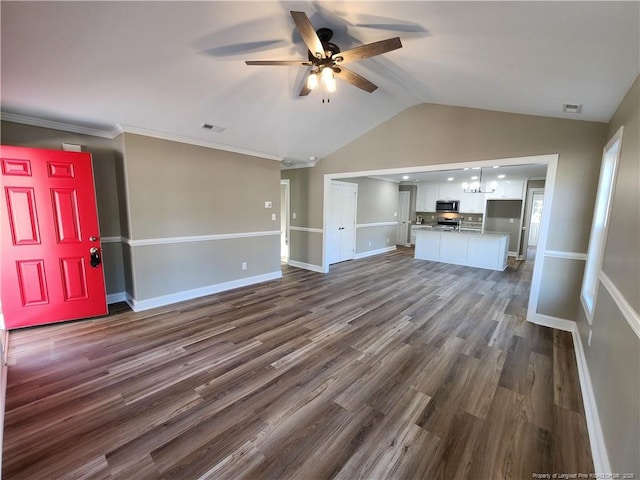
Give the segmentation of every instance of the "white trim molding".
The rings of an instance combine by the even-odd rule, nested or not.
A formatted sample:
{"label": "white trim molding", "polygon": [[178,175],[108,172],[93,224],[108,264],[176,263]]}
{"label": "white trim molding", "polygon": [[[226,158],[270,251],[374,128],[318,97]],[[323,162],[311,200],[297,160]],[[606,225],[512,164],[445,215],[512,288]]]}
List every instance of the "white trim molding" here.
{"label": "white trim molding", "polygon": [[527,318],[528,321],[535,324],[552,328],[559,330],[565,331],[572,332],[576,329],[576,322],[574,321],[557,317],[536,313],[536,314]]}
{"label": "white trim molding", "polygon": [[597,409],[594,392],[589,373],[582,343],[577,323],[573,321],[541,314],[537,314],[527,319],[533,323],[565,331],[570,332],[572,335],[580,385],[582,396],[591,450],[595,473],[601,474],[610,473],[611,471],[600,421]]}
{"label": "white trim molding", "polygon": [[100,238],[100,242],[103,243],[119,243],[123,242],[123,237],[119,236],[105,236]]}
{"label": "white trim molding", "polygon": [[293,260],[289,260],[288,264],[293,267],[300,268],[320,273],[327,273],[323,270],[322,266]]}
{"label": "white trim molding", "polygon": [[271,160],[282,161],[283,157],[272,153],[257,151],[253,150],[208,140],[137,127],[124,124],[117,124],[111,129],[100,129],[62,122],[49,120],[16,114],[8,112],[0,112],[0,118],[6,121],[33,126],[110,139],[115,139],[119,134],[127,133],[192,145],[251,156]]}
{"label": "white trim molding", "polygon": [[398,225],[398,221],[391,221],[387,222],[376,222],[361,224],[356,224],[356,228],[382,227],[393,226],[395,226],[394,227]]}
{"label": "white trim molding", "polygon": [[137,300],[126,294],[126,301],[135,312],[146,310],[206,296],[241,287],[252,285],[282,278],[282,273],[279,269],[278,271],[239,279],[207,286],[189,290],[142,300]]}
{"label": "white trim molding", "polygon": [[627,321],[629,325],[640,339],[640,315],[636,312],[610,278],[601,270],[598,274],[598,277],[603,286],[604,286]]}
{"label": "white trim molding", "polygon": [[271,160],[282,161],[284,157],[266,152],[262,152],[226,144],[218,143],[214,141],[201,139],[182,135],[178,135],[124,124],[118,124],[116,127],[116,133],[114,137],[122,133],[127,133],[140,135],[153,138],[209,148],[252,156]]}
{"label": "white trim molding", "polygon": [[117,129],[109,130],[96,129],[62,122],[48,120],[5,112],[1,112],[0,115],[1,119],[10,122],[45,128],[64,131],[98,137],[112,139],[118,134]]}
{"label": "white trim molding", "polygon": [[289,227],[291,231],[297,231],[313,233],[318,233],[322,234],[324,233],[323,229],[317,228],[303,227],[295,226],[291,226]]}
{"label": "white trim molding", "polygon": [[587,257],[586,253],[549,250],[545,250],[542,254],[546,257],[559,258],[586,261]]}
{"label": "white trim molding", "polygon": [[579,331],[578,332],[577,324],[571,332],[572,334],[577,365],[578,373],[586,419],[594,468],[596,474],[611,474],[611,469],[606,448],[604,437],[599,417],[593,388]]}
{"label": "white trim molding", "polygon": [[545,326],[572,333],[575,355],[588,432],[595,473],[600,474],[610,474],[611,470],[596,403],[595,396],[577,323],[573,321],[541,314],[537,314],[527,320],[540,325]]}
{"label": "white trim molding", "polygon": [[134,240],[127,238],[122,239],[123,242],[133,247],[170,244],[214,241],[221,240],[270,236],[281,236],[281,230],[275,230],[273,231],[266,231],[220,234],[176,237],[153,238],[147,239],[138,239]]}
{"label": "white trim molding", "polygon": [[377,255],[397,250],[395,245],[393,246],[387,247],[380,249],[372,250],[355,254],[354,259],[359,259]]}
{"label": "white trim molding", "polygon": [[127,301],[127,296],[126,292],[116,292],[118,293],[107,294],[107,304],[111,304],[123,302]]}

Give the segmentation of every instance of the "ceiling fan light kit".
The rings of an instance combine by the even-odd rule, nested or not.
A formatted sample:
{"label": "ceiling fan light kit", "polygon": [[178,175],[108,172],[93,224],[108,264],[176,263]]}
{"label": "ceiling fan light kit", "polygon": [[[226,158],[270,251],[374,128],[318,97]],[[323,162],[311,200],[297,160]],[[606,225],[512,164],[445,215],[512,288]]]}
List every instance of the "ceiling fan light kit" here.
{"label": "ceiling fan light kit", "polygon": [[316,32],[307,15],[303,12],[291,11],[291,15],[302,38],[308,49],[308,60],[290,61],[269,61],[261,60],[244,62],[248,65],[269,66],[308,66],[313,67],[300,91],[298,96],[306,96],[321,84],[327,93],[332,93],[336,91],[336,78],[341,79],[357,87],[370,93],[378,88],[375,84],[356,73],[344,67],[343,64],[379,55],[403,47],[399,37],[393,38],[359,46],[341,53],[339,47],[330,41],[334,32],[328,28],[319,28]]}

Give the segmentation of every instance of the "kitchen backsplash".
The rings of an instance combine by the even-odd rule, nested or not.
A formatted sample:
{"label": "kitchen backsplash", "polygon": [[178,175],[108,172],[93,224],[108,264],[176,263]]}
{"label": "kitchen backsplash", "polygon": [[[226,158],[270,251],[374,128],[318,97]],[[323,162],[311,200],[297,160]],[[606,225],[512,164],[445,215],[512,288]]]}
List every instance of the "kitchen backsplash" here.
{"label": "kitchen backsplash", "polygon": [[474,214],[454,213],[447,213],[425,212],[416,212],[417,215],[421,216],[424,224],[435,223],[439,217],[440,218],[461,219],[461,222],[482,223],[483,219],[483,215],[475,213]]}

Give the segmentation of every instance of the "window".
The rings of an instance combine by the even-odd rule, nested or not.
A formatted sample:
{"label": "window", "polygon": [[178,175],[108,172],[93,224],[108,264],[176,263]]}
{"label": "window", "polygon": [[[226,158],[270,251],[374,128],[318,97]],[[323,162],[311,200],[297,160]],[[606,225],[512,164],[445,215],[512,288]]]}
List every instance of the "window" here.
{"label": "window", "polygon": [[611,206],[613,196],[618,163],[621,148],[623,127],[620,127],[604,149],[599,181],[598,186],[593,220],[581,293],[581,301],[591,325],[593,317],[593,311],[598,285],[598,275],[602,266]]}

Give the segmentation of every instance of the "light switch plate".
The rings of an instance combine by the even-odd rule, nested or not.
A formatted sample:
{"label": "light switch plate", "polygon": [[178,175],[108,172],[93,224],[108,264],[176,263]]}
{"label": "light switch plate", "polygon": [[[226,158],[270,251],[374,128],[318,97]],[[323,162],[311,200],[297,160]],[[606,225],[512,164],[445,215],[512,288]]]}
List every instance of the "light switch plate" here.
{"label": "light switch plate", "polygon": [[272,213],[272,215],[271,216],[273,221],[275,221],[277,218],[276,213]]}

